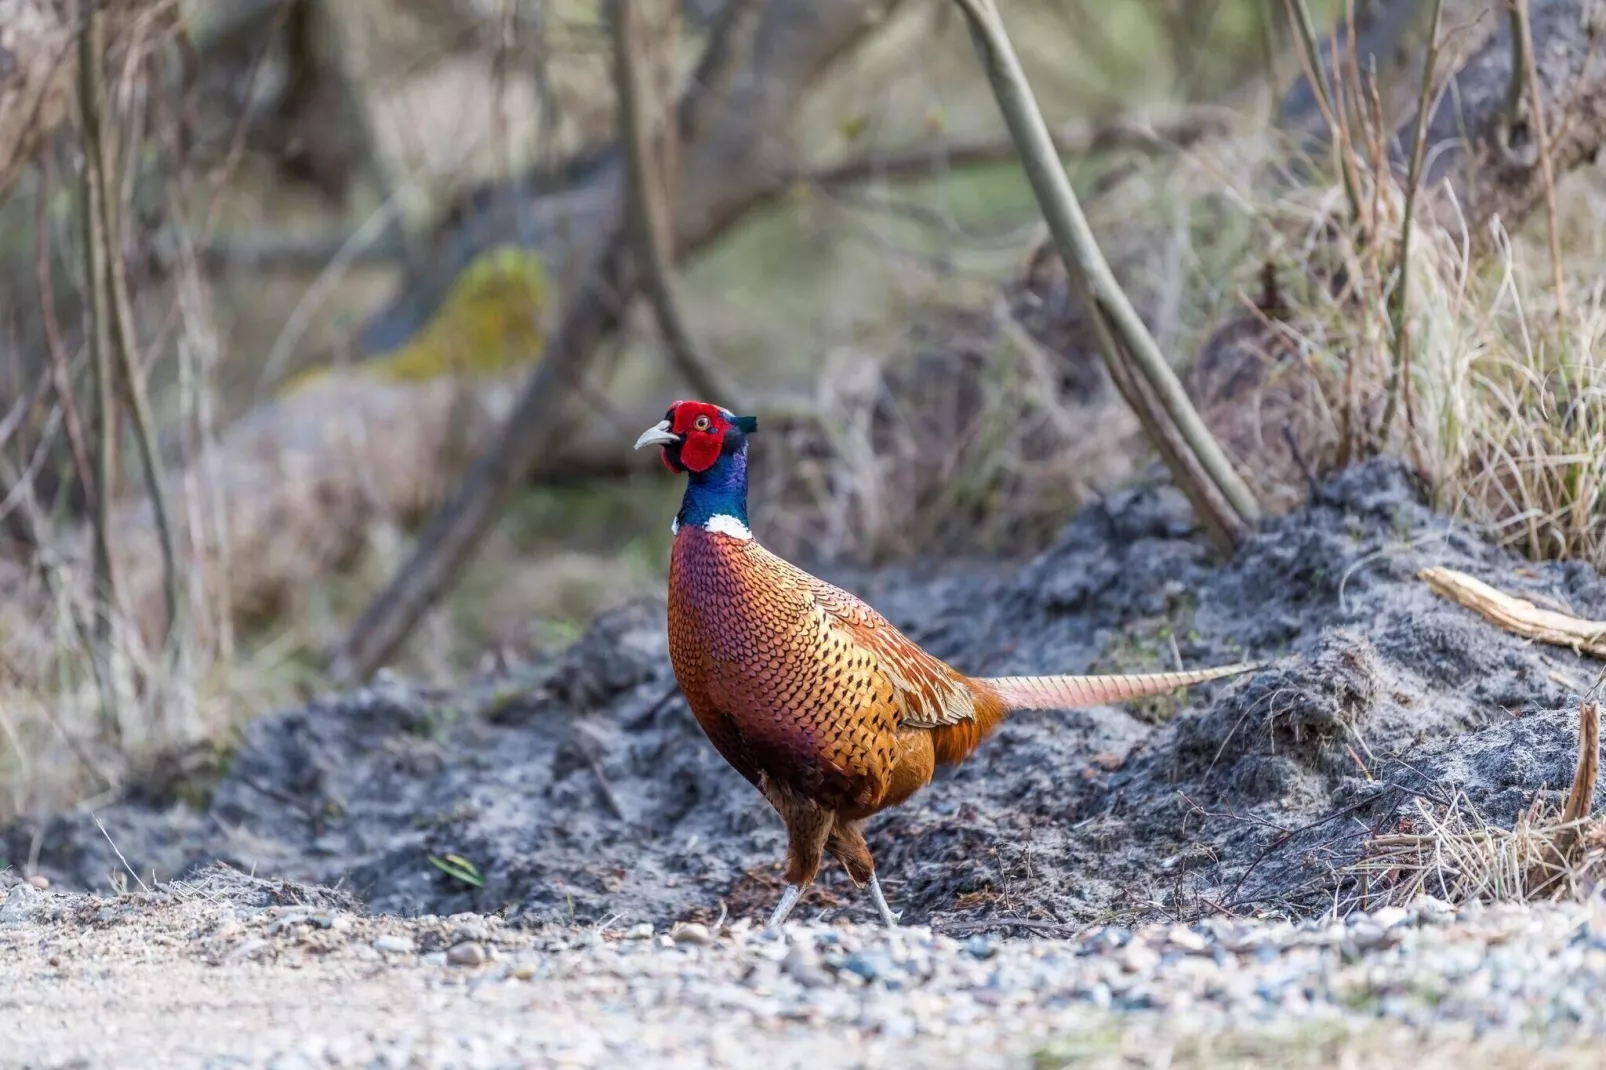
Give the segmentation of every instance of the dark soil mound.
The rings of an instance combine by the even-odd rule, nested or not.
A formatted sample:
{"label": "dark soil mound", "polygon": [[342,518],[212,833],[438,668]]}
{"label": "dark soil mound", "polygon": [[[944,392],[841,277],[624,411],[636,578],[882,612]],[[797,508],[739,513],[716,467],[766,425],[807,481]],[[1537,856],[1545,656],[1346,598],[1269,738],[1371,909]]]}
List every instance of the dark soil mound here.
{"label": "dark soil mound", "polygon": [[[995,674],[1203,666],[1249,656],[1275,659],[1260,673],[1132,707],[1018,715],[971,759],[869,830],[887,893],[909,922],[1014,917],[1078,923],[1107,917],[1257,908],[1296,914],[1327,909],[1367,831],[1391,823],[1413,797],[1463,792],[1493,820],[1508,820],[1540,791],[1566,789],[1576,740],[1575,696],[1562,681],[1586,687],[1596,670],[1565,652],[1523,643],[1435,596],[1414,575],[1429,563],[1452,566],[1514,591],[1562,596],[1581,611],[1606,615],[1606,583],[1586,568],[1522,563],[1431,513],[1398,467],[1378,461],[1335,478],[1298,514],[1269,522],[1230,563],[1220,564],[1194,530],[1181,499],[1165,488],[1128,491],[1078,515],[1054,546],[1022,570],[974,563],[832,575],[869,599],[931,650],[970,672]],[[506,681],[482,681],[446,696],[392,681],[255,721],[203,811],[132,797],[97,814],[132,866],[165,879],[216,859],[272,878],[342,886],[382,912],[504,911],[551,920],[654,920],[760,913],[778,892],[783,833],[768,805],[712,751],[672,685],[660,603],[631,605],[607,615],[534,687],[508,695]],[[0,837],[0,850],[68,885],[104,887],[120,863],[89,814],[68,814]],[[865,920],[874,913],[832,862],[803,909],[845,909]]]}

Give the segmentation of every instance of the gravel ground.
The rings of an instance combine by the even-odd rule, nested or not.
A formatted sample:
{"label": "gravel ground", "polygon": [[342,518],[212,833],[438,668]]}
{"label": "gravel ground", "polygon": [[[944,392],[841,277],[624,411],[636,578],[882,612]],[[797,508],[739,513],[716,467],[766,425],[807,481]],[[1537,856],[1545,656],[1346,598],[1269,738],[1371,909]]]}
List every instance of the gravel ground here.
{"label": "gravel ground", "polygon": [[194,883],[114,898],[61,894],[18,883],[0,901],[0,1065],[9,1066],[558,1066],[972,1067],[1481,1066],[1598,1066],[1587,1045],[1606,1038],[1606,907],[1596,904],[1455,909],[1431,898],[1330,924],[1224,920],[1187,926],[1097,927],[1047,938],[1000,939],[996,933],[820,924],[808,915],[775,940],[743,921],[723,927],[524,927],[482,914],[403,919],[352,912],[339,893],[213,871]]}

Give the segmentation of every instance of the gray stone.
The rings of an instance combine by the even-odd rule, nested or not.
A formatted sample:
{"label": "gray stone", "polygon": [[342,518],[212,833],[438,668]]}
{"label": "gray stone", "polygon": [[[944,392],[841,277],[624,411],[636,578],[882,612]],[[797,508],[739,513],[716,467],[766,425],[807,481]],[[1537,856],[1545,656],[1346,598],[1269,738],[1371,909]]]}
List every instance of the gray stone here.
{"label": "gray stone", "polygon": [[483,945],[472,941],[467,941],[453,945],[446,955],[446,962],[451,965],[465,967],[477,967],[487,962],[487,954]]}

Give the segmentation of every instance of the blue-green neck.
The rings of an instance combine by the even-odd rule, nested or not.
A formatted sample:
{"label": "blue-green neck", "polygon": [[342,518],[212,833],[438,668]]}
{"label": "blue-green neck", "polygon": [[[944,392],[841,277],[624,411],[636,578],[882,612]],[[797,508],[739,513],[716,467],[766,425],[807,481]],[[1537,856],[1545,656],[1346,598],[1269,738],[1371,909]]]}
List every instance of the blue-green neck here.
{"label": "blue-green neck", "polygon": [[747,451],[745,443],[739,451],[721,455],[714,465],[701,472],[688,472],[688,481],[676,522],[677,530],[691,525],[706,527],[712,516],[731,516],[746,527],[748,523],[747,508]]}

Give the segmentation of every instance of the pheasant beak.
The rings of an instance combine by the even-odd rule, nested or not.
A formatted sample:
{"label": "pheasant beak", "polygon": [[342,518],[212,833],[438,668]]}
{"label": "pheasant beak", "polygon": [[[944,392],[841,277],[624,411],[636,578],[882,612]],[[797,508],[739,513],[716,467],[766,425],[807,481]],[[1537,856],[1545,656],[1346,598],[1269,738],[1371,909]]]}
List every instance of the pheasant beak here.
{"label": "pheasant beak", "polygon": [[664,446],[677,444],[681,441],[680,437],[670,431],[670,424],[669,420],[664,420],[643,432],[637,440],[633,448],[639,450],[645,446],[656,445]]}

